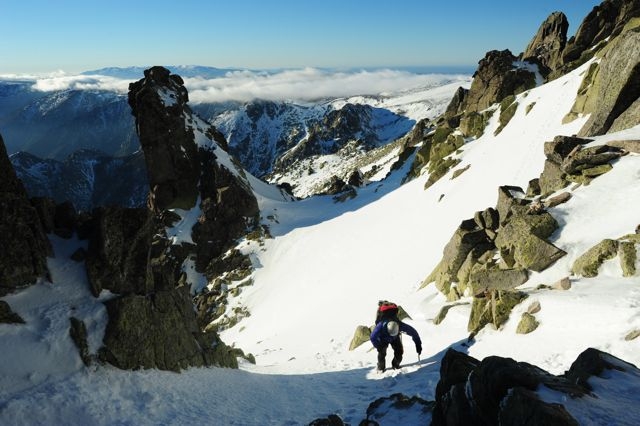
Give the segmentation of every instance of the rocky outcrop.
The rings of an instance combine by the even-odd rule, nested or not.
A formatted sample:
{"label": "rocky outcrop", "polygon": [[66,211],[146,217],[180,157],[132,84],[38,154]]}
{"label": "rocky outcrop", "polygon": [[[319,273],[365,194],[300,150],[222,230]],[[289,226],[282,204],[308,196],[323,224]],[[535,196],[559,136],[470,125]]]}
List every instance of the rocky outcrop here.
{"label": "rocky outcrop", "polygon": [[587,52],[594,46],[608,38],[617,36],[622,30],[625,25],[634,17],[640,16],[640,1],[636,0],[605,0],[599,5],[594,7],[591,12],[587,15],[577,30],[576,35],[569,40],[562,54],[562,60],[564,64],[569,64],[580,59]]}
{"label": "rocky outcrop", "polygon": [[531,71],[513,66],[517,59],[509,50],[497,51],[494,50],[487,53],[485,57],[479,63],[478,69],[475,73],[466,101],[466,113],[479,112],[510,95],[515,95],[531,88],[535,87],[535,76]]}
{"label": "rocky outcrop", "polygon": [[582,147],[592,140],[575,137],[556,136],[553,141],[545,142],[544,148],[546,159],[544,169],[538,181],[541,194],[546,196],[573,183],[587,184],[596,177],[609,171],[612,167],[611,163],[626,153],[624,149],[614,146],[604,145],[585,148]]}
{"label": "rocky outcrop", "polygon": [[215,365],[225,367],[237,367],[237,362],[231,350],[213,333],[202,333],[198,328],[187,286],[170,290],[164,290],[145,295],[130,295],[113,299],[105,303],[109,317],[109,322],[105,331],[104,346],[100,352],[100,358],[116,366],[123,369],[154,368],[177,371],[192,366],[206,366]]}
{"label": "rocky outcrop", "polygon": [[555,69],[561,64],[562,52],[566,45],[567,41],[567,32],[569,25],[567,18],[562,12],[554,12],[542,23],[536,34],[522,54],[522,59],[537,63],[546,75],[551,70]]}
{"label": "rocky outcrop", "polygon": [[195,207],[201,208],[201,215],[191,234],[197,253],[196,263],[198,271],[203,272],[211,260],[225,252],[232,241],[240,236],[255,223],[259,211],[256,199],[243,171],[226,152],[227,144],[223,136],[214,128],[197,117],[188,106],[188,93],[181,78],[162,67],[154,67],[144,72],[146,77],[130,85],[129,100],[134,115],[149,174],[150,196],[150,207],[155,211],[173,208],[189,209]]}
{"label": "rocky outcrop", "polygon": [[445,355],[441,363],[440,378],[436,390],[436,398],[431,424],[435,426],[476,425],[564,425],[577,425],[585,419],[576,419],[563,405],[542,400],[536,391],[543,386],[558,394],[558,400],[570,399],[579,404],[581,399],[587,397],[605,401],[616,399],[615,391],[606,386],[600,386],[596,392],[589,384],[588,380],[592,377],[597,377],[601,380],[610,380],[612,370],[632,380],[640,373],[638,368],[611,355],[594,349],[586,349],[563,375],[555,376],[533,365],[507,358],[491,356],[479,361],[467,355],[451,349]]}
{"label": "rocky outcrop", "polygon": [[[495,209],[491,208],[475,214],[474,218],[463,221],[448,244],[444,247],[442,260],[424,281],[423,286],[433,281],[440,291],[454,299],[460,296],[469,288],[472,294],[476,295],[493,290],[510,290],[527,281],[527,270],[543,271],[566,253],[546,241],[559,225],[547,211],[530,208],[531,201],[514,195],[523,193],[519,188],[503,186],[499,188],[498,202]],[[451,293],[451,285],[456,282],[456,296]],[[495,261],[495,256],[499,252],[500,266]]]}
{"label": "rocky outcrop", "polygon": [[[123,369],[156,368],[176,371],[192,366],[210,366],[237,367],[236,355],[242,356],[242,351],[228,348],[212,330],[202,331],[206,324],[199,323],[184,269],[186,258],[194,259],[197,271],[210,275],[221,274],[221,262],[209,265],[236,244],[235,240],[249,231],[258,213],[257,202],[243,171],[226,152],[226,142],[218,132],[193,114],[187,104],[188,95],[181,78],[158,66],[145,71],[145,78],[130,85],[129,98],[143,149],[150,182],[149,209],[131,209],[119,207],[107,207],[94,210],[90,219],[86,221],[83,234],[89,239],[86,261],[87,273],[93,294],[97,296],[103,289],[119,295],[105,303],[109,319],[99,356],[103,360]],[[185,209],[198,209],[198,218],[194,221],[184,220]],[[178,222],[184,228],[179,230],[184,236],[177,240],[173,238]]]}
{"label": "rocky outcrop", "polygon": [[2,235],[2,244],[0,244],[0,297],[16,289],[34,284],[38,278],[44,277],[48,274],[46,262],[46,257],[52,253],[51,247],[35,208],[31,204],[22,183],[17,177],[8,157],[2,137],[0,135],[0,235]]}

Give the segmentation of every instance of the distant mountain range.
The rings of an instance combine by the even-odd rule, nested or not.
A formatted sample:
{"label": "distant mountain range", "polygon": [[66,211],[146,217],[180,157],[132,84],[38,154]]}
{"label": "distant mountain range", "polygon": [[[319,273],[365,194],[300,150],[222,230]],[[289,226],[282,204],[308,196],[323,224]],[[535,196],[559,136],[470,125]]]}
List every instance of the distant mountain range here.
{"label": "distant mountain range", "polygon": [[[442,80],[448,84],[418,89],[396,95],[343,98],[305,104],[283,101],[257,100],[245,103],[236,102],[191,104],[192,110],[216,126],[228,140],[229,150],[249,173],[275,183],[293,183],[294,194],[302,197],[324,192],[329,184],[337,178],[346,182],[367,152],[391,143],[407,134],[419,118],[434,118],[443,112],[452,94],[459,84],[468,84],[464,79],[452,78],[453,82]],[[77,208],[84,210],[106,203],[117,202],[127,206],[143,205],[147,190],[143,163],[133,154],[139,150],[139,143],[126,95],[110,91],[70,89],[46,92],[32,90],[33,81],[0,81],[0,127],[14,167],[32,195],[53,197],[59,203],[70,197]],[[122,78],[139,78],[145,71],[139,67],[108,68],[86,72]],[[214,77],[234,70],[195,66],[187,67],[174,67],[183,75]],[[108,183],[114,181],[115,176],[135,177],[138,184],[121,188],[122,194],[111,193]],[[132,170],[137,165],[141,170]]]}

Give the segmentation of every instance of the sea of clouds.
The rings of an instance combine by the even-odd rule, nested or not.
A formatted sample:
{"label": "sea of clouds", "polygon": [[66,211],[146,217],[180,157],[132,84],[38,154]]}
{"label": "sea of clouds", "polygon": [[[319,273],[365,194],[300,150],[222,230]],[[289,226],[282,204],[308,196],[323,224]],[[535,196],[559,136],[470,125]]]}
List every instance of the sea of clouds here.
{"label": "sea of clouds", "polygon": [[[469,75],[447,74],[423,74],[391,69],[348,71],[331,71],[314,68],[273,71],[254,71],[248,70],[230,71],[219,77],[184,77],[191,103],[208,103],[233,101],[246,102],[254,99],[304,101],[314,101],[322,99],[364,95],[395,94],[418,88],[432,87],[455,81],[468,79]],[[87,74],[70,75],[60,72],[45,76],[31,76],[3,75],[0,79],[26,80],[33,81],[33,90],[46,92],[65,90],[92,90],[109,91],[125,94],[132,80],[97,74]]]}

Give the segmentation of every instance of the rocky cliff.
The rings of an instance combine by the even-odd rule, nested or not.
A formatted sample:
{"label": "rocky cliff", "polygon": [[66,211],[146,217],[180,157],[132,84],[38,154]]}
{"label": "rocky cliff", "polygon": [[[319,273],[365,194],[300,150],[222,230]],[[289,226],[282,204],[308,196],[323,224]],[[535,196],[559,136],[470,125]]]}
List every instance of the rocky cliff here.
{"label": "rocky cliff", "polygon": [[[86,256],[87,273],[93,294],[97,296],[105,289],[120,296],[106,302],[109,319],[100,358],[124,369],[153,368],[177,370],[191,366],[237,366],[235,355],[212,331],[203,332],[197,319],[184,266],[186,261],[194,259],[198,271],[204,272],[212,260],[234,246],[236,239],[250,230],[258,212],[257,202],[244,172],[226,152],[226,142],[218,131],[198,118],[187,105],[188,95],[181,78],[158,66],[145,71],[145,78],[130,85],[129,100],[144,154],[150,187],[148,209],[104,208],[95,210],[84,228],[90,243]],[[196,211],[197,221],[190,222],[182,217],[189,210]],[[180,241],[171,236],[179,233],[184,235]]]}
{"label": "rocky cliff", "polygon": [[2,235],[2,244],[0,244],[0,296],[22,287],[35,283],[37,279],[45,277],[47,273],[46,257],[51,254],[51,248],[42,223],[36,209],[29,200],[23,185],[16,175],[10,163],[2,137],[0,135],[0,235]]}

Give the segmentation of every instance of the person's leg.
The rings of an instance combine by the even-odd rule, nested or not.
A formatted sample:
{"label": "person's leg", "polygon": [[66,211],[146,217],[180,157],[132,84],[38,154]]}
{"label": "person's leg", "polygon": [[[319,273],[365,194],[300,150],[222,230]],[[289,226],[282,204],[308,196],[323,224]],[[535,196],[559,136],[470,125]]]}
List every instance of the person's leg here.
{"label": "person's leg", "polygon": [[398,336],[391,344],[392,347],[394,352],[394,356],[392,362],[392,368],[396,369],[399,368],[402,360],[403,354],[403,347],[402,342],[400,336]]}
{"label": "person's leg", "polygon": [[387,344],[382,347],[377,349],[378,350],[377,365],[377,369],[380,371],[385,371],[386,367],[386,360]]}

